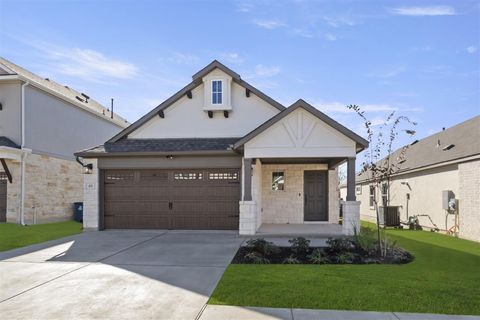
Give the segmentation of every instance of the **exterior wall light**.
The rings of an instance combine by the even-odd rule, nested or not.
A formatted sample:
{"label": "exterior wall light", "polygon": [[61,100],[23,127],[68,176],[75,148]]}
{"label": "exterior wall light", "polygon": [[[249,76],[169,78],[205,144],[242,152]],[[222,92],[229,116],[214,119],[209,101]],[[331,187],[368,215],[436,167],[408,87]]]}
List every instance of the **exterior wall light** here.
{"label": "exterior wall light", "polygon": [[92,174],[93,170],[93,164],[89,163],[91,164],[86,164],[84,167],[84,174]]}

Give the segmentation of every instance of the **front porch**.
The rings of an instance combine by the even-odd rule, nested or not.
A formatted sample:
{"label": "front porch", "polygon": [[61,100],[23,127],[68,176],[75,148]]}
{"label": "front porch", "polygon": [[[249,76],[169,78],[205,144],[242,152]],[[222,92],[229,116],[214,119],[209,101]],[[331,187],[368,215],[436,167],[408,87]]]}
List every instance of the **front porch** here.
{"label": "front porch", "polygon": [[[239,234],[244,235],[272,234],[297,235],[352,235],[359,227],[359,205],[355,196],[355,162],[356,154],[368,146],[368,142],[300,99],[298,102],[280,113],[235,143],[234,148],[243,153],[242,188],[242,201],[240,201],[240,221]],[[347,162],[347,198],[341,202],[338,181],[338,166]],[[340,227],[340,206],[342,206],[344,222]]]}

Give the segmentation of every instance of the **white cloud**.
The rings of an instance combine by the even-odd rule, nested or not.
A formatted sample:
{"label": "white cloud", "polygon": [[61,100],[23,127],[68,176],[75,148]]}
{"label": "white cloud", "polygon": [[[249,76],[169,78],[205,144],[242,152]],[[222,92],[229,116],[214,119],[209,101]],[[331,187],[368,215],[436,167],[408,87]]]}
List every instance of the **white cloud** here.
{"label": "white cloud", "polygon": [[339,38],[335,35],[330,33],[328,33],[324,35],[325,39],[329,41],[335,41]]}
{"label": "white cloud", "polygon": [[30,45],[41,51],[47,58],[52,61],[48,69],[64,74],[73,76],[90,81],[103,81],[107,79],[128,79],[133,78],[138,75],[139,71],[138,67],[133,64],[116,58],[108,57],[102,53],[91,49],[81,48],[69,48],[57,46],[45,43],[31,43]]}
{"label": "white cloud", "polygon": [[435,6],[413,7],[403,7],[393,8],[389,11],[396,15],[415,16],[438,16],[451,15],[455,15],[456,13],[455,9],[451,6],[439,5],[440,6]]}
{"label": "white cloud", "polygon": [[256,65],[254,71],[256,76],[259,77],[271,77],[276,75],[280,73],[280,69],[278,66],[274,66],[268,67],[261,64],[257,64],[259,65]]}
{"label": "white cloud", "polygon": [[263,28],[271,30],[286,26],[286,24],[280,21],[276,20],[254,20],[253,23],[257,26],[261,28]]}
{"label": "white cloud", "polygon": [[342,26],[353,26],[359,23],[353,18],[354,17],[343,15],[345,16],[324,16],[323,19],[329,26],[336,28]]}
{"label": "white cloud", "polygon": [[166,58],[166,61],[171,62],[169,63],[183,64],[187,65],[197,63],[200,59],[196,55],[190,54],[181,53],[175,52],[177,53],[173,53],[170,57]]}
{"label": "white cloud", "polygon": [[313,34],[307,30],[299,28],[295,28],[291,30],[291,34],[305,38],[313,38],[314,36],[314,34]]}
{"label": "white cloud", "polygon": [[222,60],[232,63],[240,64],[244,62],[245,60],[241,55],[235,52],[223,52],[225,53],[220,53],[220,58],[221,56]]}
{"label": "white cloud", "polygon": [[[389,104],[359,104],[360,109],[365,112],[374,113],[383,113],[395,111],[410,112],[422,112],[424,108],[404,106],[406,105],[393,106]],[[348,103],[336,102],[315,103],[314,105],[323,112],[340,113],[352,113],[355,112],[347,108]]]}
{"label": "white cloud", "polygon": [[246,13],[252,11],[253,8],[254,10],[254,5],[249,3],[238,3],[237,6],[237,11]]}
{"label": "white cloud", "polygon": [[390,78],[394,77],[405,71],[405,67],[401,66],[397,66],[399,67],[394,67],[387,69],[386,69],[379,71],[369,73],[368,76],[376,78],[384,78],[382,79]]}
{"label": "white cloud", "polygon": [[476,46],[470,46],[466,48],[466,51],[471,54],[475,53],[478,49]]}

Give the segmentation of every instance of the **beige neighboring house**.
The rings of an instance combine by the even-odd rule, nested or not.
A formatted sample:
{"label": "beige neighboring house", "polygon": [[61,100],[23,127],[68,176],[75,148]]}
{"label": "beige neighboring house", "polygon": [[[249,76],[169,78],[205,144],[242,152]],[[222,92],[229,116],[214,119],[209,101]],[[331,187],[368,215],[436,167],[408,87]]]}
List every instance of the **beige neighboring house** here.
{"label": "beige neighboring house", "polygon": [[[458,215],[458,233],[459,237],[480,242],[480,115],[420,140],[416,140],[410,145],[406,154],[406,161],[400,164],[401,171],[392,179],[389,192],[384,192],[390,200],[390,205],[399,207],[401,221],[407,221],[409,216],[420,215],[419,221],[422,226],[431,228],[437,225],[441,232],[451,229],[455,224],[453,210],[448,216],[443,204],[443,191],[450,191],[450,198],[455,198]],[[376,191],[377,199],[381,199],[381,191],[370,187],[366,174],[363,173],[356,178],[357,183],[356,192],[357,197],[362,203],[360,211],[362,219],[374,221],[376,217],[371,198]],[[346,193],[346,188],[342,186],[341,191],[342,195]]]}
{"label": "beige neighboring house", "polygon": [[72,219],[72,203],[83,201],[83,167],[75,161],[74,151],[100,143],[129,125],[125,120],[115,114],[112,118],[106,108],[85,94],[59,84],[50,79],[44,79],[0,57],[0,222],[12,222],[29,224]]}
{"label": "beige neighboring house", "polygon": [[[351,234],[359,222],[359,204],[355,199],[355,155],[369,145],[367,141],[301,99],[286,108],[246,82],[238,74],[216,60],[192,76],[192,82],[136,122],[101,145],[75,154],[93,165],[93,173],[85,175],[84,229],[93,229],[230,229],[248,235],[258,234],[295,233]],[[340,164],[348,162],[350,187],[347,200],[342,203],[347,223],[339,225],[339,199],[337,169]]]}

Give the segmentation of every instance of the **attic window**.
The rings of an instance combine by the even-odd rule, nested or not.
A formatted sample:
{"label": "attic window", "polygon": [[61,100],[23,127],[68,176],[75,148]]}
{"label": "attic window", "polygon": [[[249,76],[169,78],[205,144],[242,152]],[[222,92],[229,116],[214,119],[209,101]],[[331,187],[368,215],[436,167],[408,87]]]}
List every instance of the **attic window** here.
{"label": "attic window", "polygon": [[454,144],[450,144],[442,148],[443,151],[447,151],[451,149],[455,146]]}
{"label": "attic window", "polygon": [[215,105],[220,105],[224,102],[222,102],[223,98],[223,91],[222,80],[212,80],[212,104]]}

